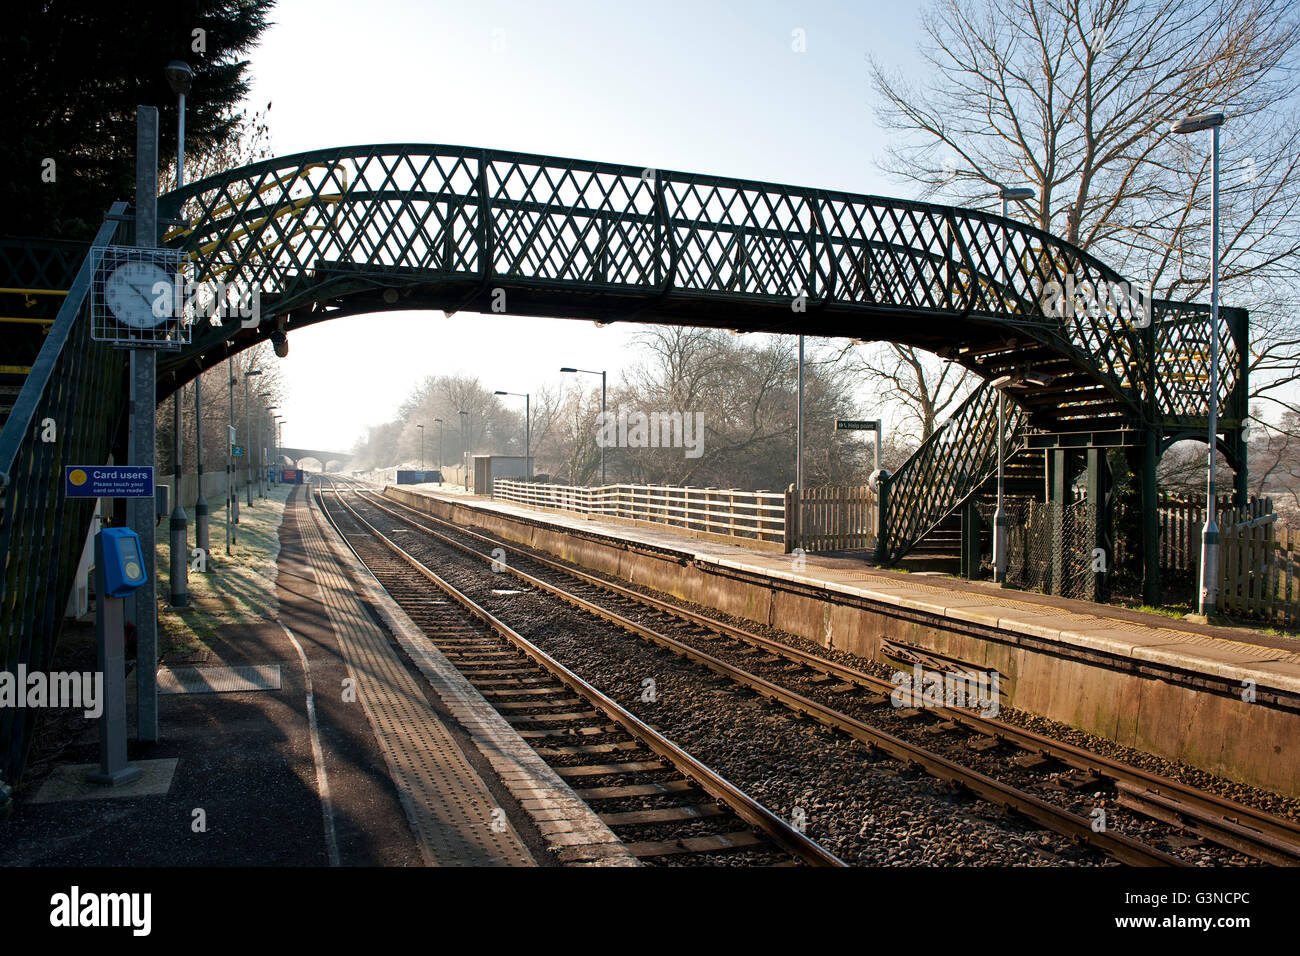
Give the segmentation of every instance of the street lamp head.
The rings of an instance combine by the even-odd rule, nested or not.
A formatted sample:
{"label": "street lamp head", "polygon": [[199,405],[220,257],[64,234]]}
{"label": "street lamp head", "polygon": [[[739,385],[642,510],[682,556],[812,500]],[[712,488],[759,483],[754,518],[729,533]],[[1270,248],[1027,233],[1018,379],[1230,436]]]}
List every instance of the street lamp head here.
{"label": "street lamp head", "polygon": [[1171,126],[1171,132],[1177,134],[1189,134],[1221,126],[1226,119],[1223,113],[1206,113],[1189,116],[1176,121]]}
{"label": "street lamp head", "polygon": [[500,390],[496,390],[494,393],[495,395],[502,396],[509,395],[510,393]]}
{"label": "street lamp head", "polygon": [[263,374],[263,370],[254,370],[245,372],[245,378],[249,377],[256,376]]}
{"label": "street lamp head", "polygon": [[575,373],[578,371],[576,368],[566,367],[562,367],[559,371],[563,373]]}
{"label": "street lamp head", "polygon": [[1009,188],[1005,187],[999,187],[999,195],[1001,199],[1009,201],[1015,200],[1030,199],[1034,198],[1036,194],[1034,189],[1026,187]]}
{"label": "street lamp head", "polygon": [[443,419],[439,418],[436,418],[433,420],[437,423],[443,423]]}
{"label": "street lamp head", "polygon": [[165,74],[172,91],[177,95],[187,95],[190,91],[193,75],[191,67],[183,61],[173,60],[165,67]]}

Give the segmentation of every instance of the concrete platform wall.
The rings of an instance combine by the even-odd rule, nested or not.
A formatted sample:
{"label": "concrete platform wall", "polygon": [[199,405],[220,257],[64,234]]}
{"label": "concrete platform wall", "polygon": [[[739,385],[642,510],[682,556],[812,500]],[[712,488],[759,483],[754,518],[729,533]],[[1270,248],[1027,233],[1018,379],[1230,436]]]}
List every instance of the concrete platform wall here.
{"label": "concrete platform wall", "polygon": [[774,626],[829,647],[889,665],[881,649],[885,640],[899,641],[1000,674],[1003,702],[1018,709],[1044,716],[1108,739],[1286,795],[1300,797],[1300,696],[1260,687],[1255,703],[1243,702],[1239,683],[1209,674],[1066,645],[1025,633],[964,622],[716,565],[696,562],[688,553],[655,548],[594,533],[590,535],[488,509],[390,488],[386,494],[418,510],[553,554],[570,562],[749,620]]}

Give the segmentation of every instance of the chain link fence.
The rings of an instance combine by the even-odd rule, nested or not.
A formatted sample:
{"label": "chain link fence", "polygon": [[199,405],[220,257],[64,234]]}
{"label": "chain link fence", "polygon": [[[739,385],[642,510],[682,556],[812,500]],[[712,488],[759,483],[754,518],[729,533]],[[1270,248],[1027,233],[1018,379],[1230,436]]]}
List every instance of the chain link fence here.
{"label": "chain link fence", "polygon": [[[1096,601],[1092,530],[1095,526],[1095,503],[1083,497],[1065,506],[1023,498],[1007,498],[1004,504],[1008,520],[1008,562],[1007,583],[1010,587],[1053,593],[1053,575],[1059,573],[1061,580],[1060,596]],[[981,517],[991,525],[996,506],[980,504]],[[1056,553],[1061,555],[1059,566],[1053,561]]]}

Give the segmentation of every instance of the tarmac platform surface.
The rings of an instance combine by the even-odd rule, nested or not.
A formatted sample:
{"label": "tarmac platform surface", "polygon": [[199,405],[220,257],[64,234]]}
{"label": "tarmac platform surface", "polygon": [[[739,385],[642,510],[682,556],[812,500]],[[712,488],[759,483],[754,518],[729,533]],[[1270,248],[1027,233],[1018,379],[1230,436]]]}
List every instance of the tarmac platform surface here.
{"label": "tarmac platform surface", "polygon": [[621,843],[428,641],[382,591],[313,506],[304,485],[287,502],[280,531],[278,574],[279,619],[219,629],[208,661],[164,662],[159,681],[170,690],[159,697],[160,742],[129,741],[129,759],[145,770],[143,781],[118,789],[87,788],[83,768],[98,761],[97,730],[89,721],[57,756],[57,768],[22,783],[11,818],[0,823],[0,865],[80,866],[144,865],[459,866],[636,865]]}

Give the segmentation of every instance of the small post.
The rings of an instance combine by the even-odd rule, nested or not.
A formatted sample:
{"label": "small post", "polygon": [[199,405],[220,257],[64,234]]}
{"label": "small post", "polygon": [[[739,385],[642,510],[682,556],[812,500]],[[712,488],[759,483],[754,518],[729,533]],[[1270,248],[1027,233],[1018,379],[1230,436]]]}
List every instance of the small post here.
{"label": "small post", "polygon": [[103,709],[99,719],[100,767],[86,776],[89,782],[110,786],[116,786],[132,782],[141,776],[140,768],[128,766],[124,642],[124,598],[109,597],[106,577],[105,536],[102,531],[95,534],[94,543],[97,612],[96,616],[97,668],[103,679],[101,703]]}
{"label": "small post", "polygon": [[876,564],[883,565],[888,562],[888,510],[889,488],[888,476],[882,473],[878,475],[877,502],[878,513],[876,550],[874,557]]}

